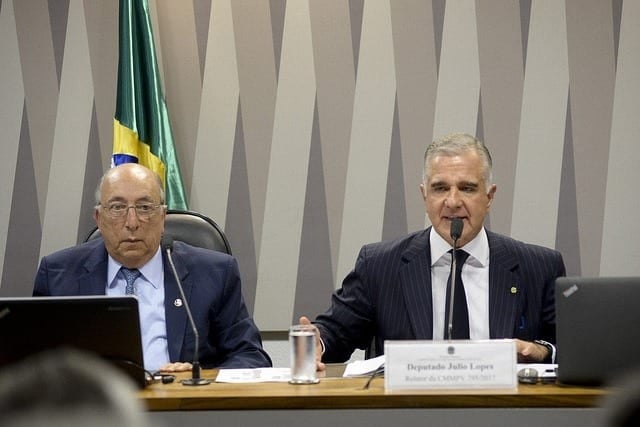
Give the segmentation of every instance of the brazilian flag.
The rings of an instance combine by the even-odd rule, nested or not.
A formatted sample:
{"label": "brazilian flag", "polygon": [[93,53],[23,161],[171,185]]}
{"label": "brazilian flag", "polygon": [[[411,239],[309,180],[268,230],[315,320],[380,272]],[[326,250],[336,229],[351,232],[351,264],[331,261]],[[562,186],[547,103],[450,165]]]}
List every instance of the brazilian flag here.
{"label": "brazilian flag", "polygon": [[166,202],[170,209],[188,209],[178,161],[174,146],[171,126],[159,76],[148,4],[147,0],[120,0],[119,21],[119,60],[116,108],[114,120],[114,134],[112,166],[132,162],[139,163],[156,172],[162,179],[165,186]]}

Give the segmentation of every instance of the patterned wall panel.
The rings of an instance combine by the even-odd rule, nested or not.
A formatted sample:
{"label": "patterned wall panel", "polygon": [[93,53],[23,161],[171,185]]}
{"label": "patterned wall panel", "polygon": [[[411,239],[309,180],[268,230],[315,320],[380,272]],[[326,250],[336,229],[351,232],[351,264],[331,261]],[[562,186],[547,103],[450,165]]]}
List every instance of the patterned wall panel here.
{"label": "patterned wall panel", "polygon": [[[631,219],[636,208],[634,185],[640,180],[640,145],[638,139],[640,132],[640,122],[637,117],[640,112],[640,86],[638,79],[640,70],[640,2],[624,1],[622,9],[622,17],[620,25],[620,38],[617,62],[610,138],[606,140],[609,147],[601,250],[600,273],[610,275],[637,275],[640,268],[640,239],[640,223]],[[593,161],[607,162],[606,158],[598,158]]]}
{"label": "patterned wall panel", "polygon": [[[499,188],[487,224],[493,230],[562,250],[570,275],[640,275],[640,225],[634,220],[633,183],[640,179],[640,125],[640,2],[628,0],[501,0],[481,1],[467,0],[198,0],[174,2],[150,1],[160,66],[190,207],[214,218],[226,230],[242,270],[245,298],[262,330],[283,330],[301,314],[313,316],[327,307],[330,294],[350,269],[362,244],[424,228],[426,219],[419,191],[423,150],[433,138],[454,131],[473,132],[486,142],[495,158],[494,179]],[[92,224],[93,190],[110,159],[117,61],[117,2],[38,0],[0,1],[0,91],[1,167],[0,176],[0,295],[29,295],[40,255],[80,242]]]}
{"label": "patterned wall panel", "polygon": [[[528,41],[516,167],[511,234],[515,237],[528,241],[535,241],[546,246],[555,246],[562,158],[567,126],[567,107],[569,91],[566,25],[566,7],[564,2],[532,2]],[[540,173],[542,167],[545,173]]]}
{"label": "patterned wall panel", "polygon": [[5,61],[2,77],[0,81],[0,129],[2,129],[3,141],[0,145],[0,152],[6,164],[1,168],[0,177],[0,258],[0,272],[5,277],[4,260],[10,258],[7,254],[7,249],[13,246],[7,238],[9,232],[13,194],[16,184],[15,180],[17,168],[19,145],[22,140],[23,123],[25,123],[24,84],[21,74],[20,55],[15,20],[15,11],[12,3],[6,1],[0,10],[0,50]]}

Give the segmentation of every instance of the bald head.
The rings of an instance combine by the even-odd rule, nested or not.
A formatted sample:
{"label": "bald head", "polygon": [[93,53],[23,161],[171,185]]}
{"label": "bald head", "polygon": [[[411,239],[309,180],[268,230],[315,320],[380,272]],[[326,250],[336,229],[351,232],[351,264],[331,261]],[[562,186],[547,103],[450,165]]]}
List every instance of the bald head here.
{"label": "bald head", "polygon": [[112,168],[105,173],[96,191],[96,207],[93,215],[101,232],[107,251],[112,258],[127,268],[141,268],[157,253],[164,230],[164,222],[166,211],[164,204],[164,193],[161,180],[153,171],[139,164],[129,163]]}
{"label": "bald head", "polygon": [[96,206],[101,205],[102,188],[105,181],[109,181],[111,179],[118,179],[118,176],[122,174],[130,174],[137,176],[141,179],[150,179],[156,181],[160,195],[160,203],[164,204],[165,200],[165,194],[161,178],[154,172],[142,165],[135,163],[126,163],[121,165],[111,168],[104,173],[99,182],[96,188],[95,195]]}

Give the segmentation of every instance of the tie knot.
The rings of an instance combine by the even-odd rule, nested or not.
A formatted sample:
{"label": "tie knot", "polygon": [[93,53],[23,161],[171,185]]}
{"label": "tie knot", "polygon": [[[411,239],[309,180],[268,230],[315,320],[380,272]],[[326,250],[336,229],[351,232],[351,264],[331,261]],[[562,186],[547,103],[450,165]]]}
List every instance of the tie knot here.
{"label": "tie knot", "polygon": [[125,267],[121,267],[121,269],[127,281],[135,281],[139,276],[140,278],[141,272],[137,269],[130,269]]}
{"label": "tie knot", "polygon": [[[456,260],[457,265],[460,266],[465,263],[468,257],[469,257],[469,253],[461,249],[457,249],[455,252]],[[452,249],[448,252],[452,253],[454,249]]]}
{"label": "tie knot", "polygon": [[129,295],[134,293],[134,282],[141,276],[141,272],[137,269],[129,269],[125,267],[121,267],[121,270],[125,278],[126,282],[126,287],[125,294]]}

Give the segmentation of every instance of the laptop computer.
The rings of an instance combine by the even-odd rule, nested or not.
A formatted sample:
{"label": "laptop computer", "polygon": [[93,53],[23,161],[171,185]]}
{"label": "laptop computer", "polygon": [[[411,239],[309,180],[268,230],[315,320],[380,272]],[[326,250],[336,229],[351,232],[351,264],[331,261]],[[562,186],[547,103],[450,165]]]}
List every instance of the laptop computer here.
{"label": "laptop computer", "polygon": [[556,286],[555,290],[558,381],[565,384],[598,385],[609,383],[635,369],[640,369],[640,312],[638,308],[640,301],[640,277],[565,277],[556,279]]}
{"label": "laptop computer", "polygon": [[30,355],[46,350],[61,347],[71,347],[96,354],[113,364],[134,380],[138,386],[143,387],[147,384],[148,376],[143,367],[143,358],[137,299],[133,297],[89,296],[67,297],[0,298],[0,367],[16,362]]}

